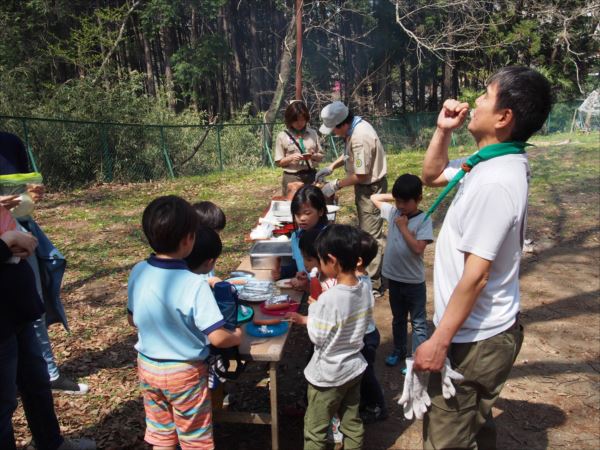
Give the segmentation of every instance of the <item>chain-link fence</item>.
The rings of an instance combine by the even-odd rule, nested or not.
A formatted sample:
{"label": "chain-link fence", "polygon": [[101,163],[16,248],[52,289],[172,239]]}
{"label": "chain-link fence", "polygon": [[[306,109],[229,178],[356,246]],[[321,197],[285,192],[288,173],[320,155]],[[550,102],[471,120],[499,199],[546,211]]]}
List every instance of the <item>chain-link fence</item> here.
{"label": "chain-link fence", "polygon": [[[29,153],[33,168],[43,173],[47,185],[57,188],[74,187],[96,182],[139,182],[200,174],[228,168],[254,168],[273,164],[272,137],[283,129],[283,124],[245,123],[205,125],[151,125],[7,116],[0,116],[0,129],[16,134],[23,140]],[[412,113],[394,117],[369,117],[388,152],[394,153],[407,149],[425,149],[435,129],[437,113]],[[555,104],[555,106],[544,128],[543,133],[570,132],[577,104]],[[342,150],[342,140],[329,137],[321,141],[328,160],[333,160]],[[467,145],[473,142],[464,126],[453,138],[452,145]]]}

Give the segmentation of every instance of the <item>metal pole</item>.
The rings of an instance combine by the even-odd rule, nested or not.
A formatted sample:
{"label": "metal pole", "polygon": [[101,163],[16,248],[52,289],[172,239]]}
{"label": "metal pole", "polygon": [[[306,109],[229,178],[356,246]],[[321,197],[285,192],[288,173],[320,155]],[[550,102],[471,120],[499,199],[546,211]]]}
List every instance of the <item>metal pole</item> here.
{"label": "metal pole", "polygon": [[164,129],[162,126],[158,128],[160,129],[161,146],[163,153],[167,166],[169,174],[172,179],[175,178],[173,169],[168,153],[165,140],[164,133]]}
{"label": "metal pole", "polygon": [[221,145],[220,140],[220,132],[221,126],[217,124],[216,128],[217,132],[217,145],[219,161],[220,171],[223,171],[223,161]]}
{"label": "metal pole", "polygon": [[101,128],[101,136],[103,151],[103,158],[105,162],[104,166],[105,166],[104,174],[107,181],[112,183],[113,179],[113,162],[110,153],[109,145],[108,140],[108,133],[107,126],[103,125]]}
{"label": "metal pole", "polygon": [[296,6],[295,10],[296,16],[296,64],[295,87],[295,100],[302,100],[302,65],[301,67],[302,59],[302,18],[303,0],[296,0]]}
{"label": "metal pole", "polygon": [[337,159],[338,157],[338,153],[337,148],[333,137],[330,133],[329,137],[330,143],[333,149],[335,154],[335,158]]}
{"label": "metal pole", "polygon": [[35,159],[31,150],[31,149],[29,141],[28,129],[26,119],[22,119],[21,121],[23,129],[24,136],[25,142],[25,146],[32,168],[35,172],[39,172]]}

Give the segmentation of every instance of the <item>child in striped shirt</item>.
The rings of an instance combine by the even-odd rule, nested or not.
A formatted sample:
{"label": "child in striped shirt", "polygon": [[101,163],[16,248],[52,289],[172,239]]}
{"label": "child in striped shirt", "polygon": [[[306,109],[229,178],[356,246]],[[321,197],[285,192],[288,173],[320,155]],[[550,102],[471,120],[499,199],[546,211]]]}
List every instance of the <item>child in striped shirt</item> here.
{"label": "child in striped shirt", "polygon": [[372,316],[373,298],[367,285],[357,279],[355,272],[361,252],[361,235],[357,228],[347,225],[329,225],[318,237],[316,244],[321,270],[326,277],[336,278],[337,284],[321,294],[318,301],[309,306],[308,317],[293,313],[289,315],[293,322],[307,325],[309,337],[316,347],[314,353],[304,372],[308,382],[308,406],[304,421],[304,449],[325,448],[327,431],[332,416],[337,412],[341,420],[340,429],[344,436],[344,449],[362,448],[364,430],[359,414],[361,378],[367,364],[361,352],[367,325]]}

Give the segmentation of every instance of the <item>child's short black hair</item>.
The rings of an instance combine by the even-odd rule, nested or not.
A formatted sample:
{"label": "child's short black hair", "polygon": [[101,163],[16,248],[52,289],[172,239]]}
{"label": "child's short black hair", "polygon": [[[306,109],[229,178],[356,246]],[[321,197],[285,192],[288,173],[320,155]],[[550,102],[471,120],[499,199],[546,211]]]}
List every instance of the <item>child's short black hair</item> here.
{"label": "child's short black hair", "polygon": [[361,239],[359,229],[350,225],[334,224],[322,230],[316,241],[316,247],[319,260],[329,262],[329,254],[335,256],[343,272],[347,272],[355,270],[358,263],[358,259],[361,254]]}
{"label": "child's short black hair", "polygon": [[172,253],[177,251],[182,240],[187,236],[194,233],[198,224],[198,217],[194,209],[187,201],[180,197],[172,195],[156,198],[148,204],[143,213],[142,220],[142,225],[144,233],[152,249],[157,253]]}
{"label": "child's short black hair", "polygon": [[399,176],[394,183],[392,190],[392,196],[396,199],[400,199],[406,201],[413,199],[417,202],[422,197],[423,187],[422,181],[418,176],[411,174],[404,174]]}
{"label": "child's short black hair", "polygon": [[196,231],[196,237],[193,249],[189,256],[185,259],[190,269],[194,270],[201,266],[206,261],[210,259],[215,259],[219,257],[222,251],[222,242],[218,233],[209,227],[200,225]]}
{"label": "child's short black hair", "polygon": [[550,112],[552,105],[552,96],[550,83],[542,74],[533,69],[522,66],[510,66],[501,69],[488,80],[488,86],[496,82],[497,87],[496,102],[496,109],[511,109],[514,116],[514,123],[510,138],[514,141],[525,141],[543,126]]}
{"label": "child's short black hair", "polygon": [[291,202],[291,213],[295,224],[295,215],[299,213],[303,204],[307,203],[318,211],[323,211],[323,214],[320,218],[318,223],[322,225],[326,225],[328,221],[327,214],[327,206],[325,197],[321,189],[313,185],[305,185],[296,192]]}
{"label": "child's short black hair", "polygon": [[318,258],[318,255],[315,244],[318,237],[322,230],[311,229],[303,232],[300,237],[299,242],[299,247],[303,255],[313,258]]}
{"label": "child's short black hair", "polygon": [[200,218],[200,224],[215,230],[223,230],[226,225],[226,217],[222,209],[212,202],[208,201],[202,201],[193,204],[193,206]]}
{"label": "child's short black hair", "polygon": [[374,260],[378,252],[379,247],[377,242],[375,238],[367,232],[360,230],[360,241],[361,249],[360,256],[362,260],[362,265],[364,268],[368,267],[370,263]]}

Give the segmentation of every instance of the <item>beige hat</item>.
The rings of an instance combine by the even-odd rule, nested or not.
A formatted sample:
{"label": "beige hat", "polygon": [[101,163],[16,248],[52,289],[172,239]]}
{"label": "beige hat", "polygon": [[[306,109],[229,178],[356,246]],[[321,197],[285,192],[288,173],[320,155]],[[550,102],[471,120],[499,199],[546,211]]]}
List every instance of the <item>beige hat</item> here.
{"label": "beige hat", "polygon": [[327,135],[331,134],[333,129],[347,118],[349,113],[348,107],[344,103],[340,101],[336,101],[331,103],[323,108],[320,115],[323,123],[319,130],[322,134]]}

